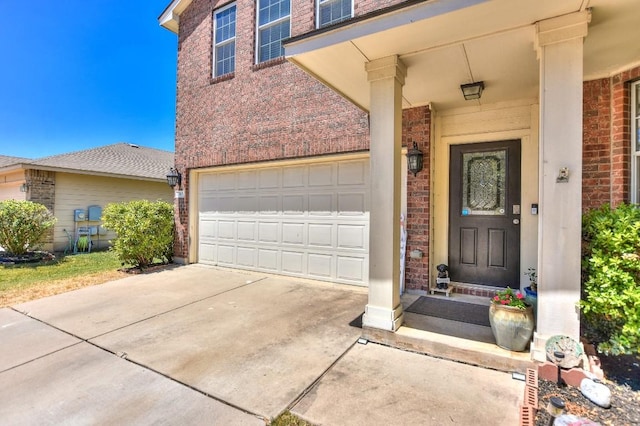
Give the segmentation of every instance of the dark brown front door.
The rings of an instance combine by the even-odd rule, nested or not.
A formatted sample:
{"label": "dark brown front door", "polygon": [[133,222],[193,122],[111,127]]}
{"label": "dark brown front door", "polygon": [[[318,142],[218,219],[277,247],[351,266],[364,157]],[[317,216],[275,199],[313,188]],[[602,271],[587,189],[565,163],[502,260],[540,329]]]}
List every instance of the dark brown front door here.
{"label": "dark brown front door", "polygon": [[449,266],[451,281],[505,287],[519,287],[520,249],[520,140],[451,146],[450,157]]}

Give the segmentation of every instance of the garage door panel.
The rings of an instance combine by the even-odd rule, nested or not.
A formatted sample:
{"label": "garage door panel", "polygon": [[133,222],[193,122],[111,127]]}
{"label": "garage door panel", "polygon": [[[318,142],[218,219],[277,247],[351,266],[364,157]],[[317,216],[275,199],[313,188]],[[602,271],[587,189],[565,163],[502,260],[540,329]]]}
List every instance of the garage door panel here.
{"label": "garage door panel", "polygon": [[235,264],[235,247],[228,245],[217,245],[217,261],[221,264],[231,265]]}
{"label": "garage door panel", "polygon": [[227,196],[225,197],[220,197],[214,200],[213,211],[218,213],[223,214],[235,213],[236,209],[236,204],[235,197],[231,196]]}
{"label": "garage door panel", "polygon": [[237,221],[237,237],[238,241],[252,241],[252,242],[256,241],[256,221]]}
{"label": "garage door panel", "polygon": [[332,264],[333,256],[329,254],[309,253],[308,256],[308,274],[313,277],[331,278],[332,274]]}
{"label": "garage door panel", "polygon": [[332,247],[333,243],[332,234],[333,226],[332,224],[312,223],[308,225],[308,242],[309,246]]}
{"label": "garage door panel", "polygon": [[293,244],[300,245],[304,244],[304,235],[305,225],[302,223],[290,223],[284,222],[282,225],[282,244]]}
{"label": "garage door panel", "polygon": [[369,177],[369,166],[367,158],[358,160],[330,161],[291,166],[276,166],[269,164],[249,170],[203,173],[198,180],[199,211],[198,260],[203,263],[362,285],[368,283]]}
{"label": "garage door panel", "polygon": [[223,220],[218,221],[218,235],[217,235],[219,239],[234,240],[235,238],[235,221]]}
{"label": "garage door panel", "polygon": [[333,194],[309,194],[309,215],[314,216],[327,216],[331,215],[334,210],[333,201]]}
{"label": "garage door panel", "polygon": [[346,161],[338,164],[338,185],[362,185],[366,184],[368,168],[366,163],[362,161]]}
{"label": "garage door panel", "polygon": [[338,236],[337,247],[344,249],[358,249],[365,250],[368,230],[364,224],[360,225],[354,225],[338,225]]}
{"label": "garage door panel", "polygon": [[338,195],[338,210],[337,208],[338,215],[357,216],[363,216],[366,212],[366,194],[362,193],[342,193]]}
{"label": "garage door panel", "polygon": [[258,265],[256,265],[257,253],[257,249],[254,247],[248,247],[238,246],[236,256],[236,263],[241,266],[248,267],[254,267]]}
{"label": "garage door panel", "polygon": [[299,252],[283,251],[282,254],[282,271],[294,274],[304,274],[304,263],[305,257],[304,253]]}
{"label": "garage door panel", "polygon": [[283,188],[304,188],[307,183],[306,173],[307,167],[305,166],[295,166],[293,167],[285,167],[283,170]]}
{"label": "garage door panel", "polygon": [[269,196],[260,196],[259,201],[259,213],[263,215],[273,215],[277,214],[280,209],[279,204],[279,196],[275,195],[271,195]]}
{"label": "garage door panel", "polygon": [[343,280],[347,280],[357,282],[363,282],[368,271],[368,266],[366,263],[364,258],[353,257],[337,256],[337,277]]}
{"label": "garage door panel", "polygon": [[331,164],[325,164],[321,165],[315,165],[309,166],[309,187],[325,186],[329,186],[333,185],[334,177],[334,166]]}
{"label": "garage door panel", "polygon": [[259,205],[258,198],[257,194],[252,196],[244,196],[238,197],[235,203],[236,207],[235,211],[239,213],[246,214],[255,214],[258,210]]}
{"label": "garage door panel", "polygon": [[263,169],[258,172],[258,184],[260,189],[278,189],[280,185],[280,180],[281,170],[276,168],[269,169]]}
{"label": "garage door panel", "polygon": [[279,254],[278,250],[258,249],[258,268],[274,271],[278,272],[278,260]]}
{"label": "garage door panel", "polygon": [[283,195],[283,213],[289,215],[303,215],[305,208],[305,199],[304,195],[301,194],[297,195]]}
{"label": "garage door panel", "polygon": [[206,220],[201,220],[200,225],[200,239],[217,239],[217,224],[218,224],[217,220],[208,220],[204,219]]}
{"label": "garage door panel", "polygon": [[277,243],[279,234],[279,222],[260,222],[258,226],[259,231],[258,234],[259,235],[258,242],[261,243]]}
{"label": "garage door panel", "polygon": [[217,245],[211,244],[201,243],[199,247],[200,261],[204,263],[216,263],[216,253]]}
{"label": "garage door panel", "polygon": [[257,175],[255,171],[247,171],[243,172],[239,172],[237,175],[237,189],[241,190],[250,189],[256,189],[257,185]]}
{"label": "garage door panel", "polygon": [[218,191],[235,191],[236,187],[236,174],[232,172],[225,173],[220,173],[218,176]]}

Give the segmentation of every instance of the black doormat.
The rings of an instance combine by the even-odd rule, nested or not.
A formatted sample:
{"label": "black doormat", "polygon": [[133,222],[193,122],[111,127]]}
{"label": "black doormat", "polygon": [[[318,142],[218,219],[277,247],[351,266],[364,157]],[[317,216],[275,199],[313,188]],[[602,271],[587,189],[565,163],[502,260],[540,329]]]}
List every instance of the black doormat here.
{"label": "black doormat", "polygon": [[410,306],[406,310],[406,312],[414,313],[429,316],[490,327],[489,318],[489,305],[484,305],[455,301],[439,298],[421,296]]}

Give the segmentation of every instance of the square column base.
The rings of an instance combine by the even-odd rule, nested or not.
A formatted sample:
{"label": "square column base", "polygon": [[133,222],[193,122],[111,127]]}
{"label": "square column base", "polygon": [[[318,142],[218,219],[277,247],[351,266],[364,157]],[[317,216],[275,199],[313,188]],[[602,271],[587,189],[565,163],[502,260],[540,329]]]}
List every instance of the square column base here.
{"label": "square column base", "polygon": [[368,304],[365,308],[365,312],[362,319],[363,327],[370,327],[394,332],[403,324],[403,309],[400,303],[396,308],[392,309],[385,308]]}

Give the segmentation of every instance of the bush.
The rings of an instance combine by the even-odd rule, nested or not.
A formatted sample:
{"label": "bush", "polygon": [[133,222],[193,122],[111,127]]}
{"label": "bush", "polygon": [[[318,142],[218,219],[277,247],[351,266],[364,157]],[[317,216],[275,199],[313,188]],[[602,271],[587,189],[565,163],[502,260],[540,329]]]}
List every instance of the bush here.
{"label": "bush", "polygon": [[583,258],[582,265],[583,279],[581,307],[582,313],[583,331],[585,336],[597,344],[598,351],[608,354],[640,354],[640,209],[633,205],[622,204],[613,210],[607,205],[587,213],[583,216]]}
{"label": "bush", "polygon": [[163,201],[150,202],[145,200],[108,204],[104,209],[102,218],[104,227],[116,232],[117,236],[112,245],[111,249],[116,252],[121,262],[139,267],[143,267],[153,264],[155,259],[167,263],[171,261],[173,249],[173,234],[174,230],[173,205]]}
{"label": "bush", "polygon": [[52,214],[44,205],[30,201],[6,200],[0,202],[0,245],[9,253],[15,255],[22,255],[28,251],[37,249],[41,243],[47,232],[55,223],[56,219]]}

